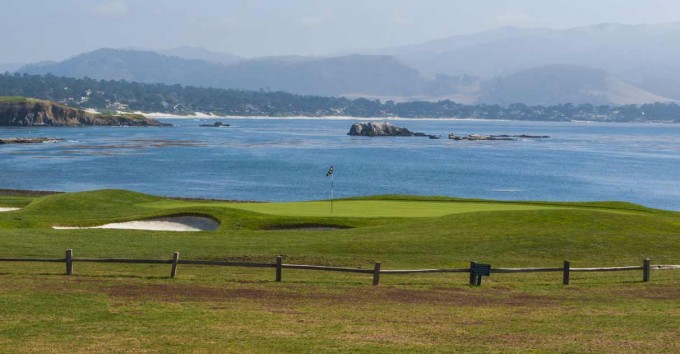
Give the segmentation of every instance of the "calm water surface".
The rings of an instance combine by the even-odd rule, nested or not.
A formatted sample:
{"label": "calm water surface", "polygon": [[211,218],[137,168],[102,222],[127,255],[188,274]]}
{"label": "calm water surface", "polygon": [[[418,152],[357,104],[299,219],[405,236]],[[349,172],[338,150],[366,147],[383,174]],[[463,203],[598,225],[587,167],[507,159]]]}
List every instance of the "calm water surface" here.
{"label": "calm water surface", "polygon": [[[46,136],[66,139],[61,143],[0,146],[0,188],[75,191],[109,188],[130,189],[159,195],[229,199],[284,201],[330,198],[330,179],[324,176],[330,165],[335,165],[335,196],[342,197],[375,194],[419,194],[496,199],[577,201],[612,200],[628,201],[659,208],[680,210],[680,125],[658,124],[624,124],[435,120],[394,120],[394,124],[430,134],[442,134],[444,139],[383,137],[377,138],[352,137],[345,135],[355,120],[283,119],[221,119],[233,125],[227,128],[203,128],[197,126],[217,120],[165,120],[177,126],[166,128],[98,127],[76,128],[0,128],[0,137]],[[452,141],[445,138],[450,131],[457,133],[550,135],[552,139],[517,141]]]}

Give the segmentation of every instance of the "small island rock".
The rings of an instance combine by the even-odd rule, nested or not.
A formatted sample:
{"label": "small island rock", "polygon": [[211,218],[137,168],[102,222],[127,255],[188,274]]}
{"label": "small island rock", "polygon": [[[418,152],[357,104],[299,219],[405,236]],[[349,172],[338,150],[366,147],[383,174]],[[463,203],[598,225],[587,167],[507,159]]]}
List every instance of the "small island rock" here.
{"label": "small island rock", "polygon": [[226,123],[220,122],[216,122],[212,124],[204,124],[198,125],[201,127],[228,127],[231,125]]}
{"label": "small island rock", "polygon": [[528,135],[524,134],[520,135],[509,135],[505,134],[499,135],[490,135],[470,134],[466,136],[459,136],[454,133],[450,133],[448,136],[449,139],[456,140],[468,140],[472,141],[485,140],[496,140],[512,141],[520,139],[547,139],[551,136],[533,135]]}
{"label": "small island rock", "polygon": [[414,133],[405,128],[397,127],[387,122],[360,122],[352,125],[348,135],[353,136],[367,136],[371,137],[380,136],[414,136]]}
{"label": "small island rock", "polygon": [[44,137],[37,137],[33,138],[0,138],[0,145],[11,144],[28,144],[47,143],[58,142],[63,140],[63,139]]}

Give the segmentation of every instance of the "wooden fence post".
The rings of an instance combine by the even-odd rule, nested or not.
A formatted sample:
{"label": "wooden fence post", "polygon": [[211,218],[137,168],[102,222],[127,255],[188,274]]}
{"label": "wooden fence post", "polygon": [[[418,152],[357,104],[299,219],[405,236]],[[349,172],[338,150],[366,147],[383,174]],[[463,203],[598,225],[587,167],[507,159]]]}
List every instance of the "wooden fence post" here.
{"label": "wooden fence post", "polygon": [[566,259],[563,263],[563,285],[569,285],[570,279],[570,262],[567,260]]}
{"label": "wooden fence post", "polygon": [[66,275],[72,275],[73,273],[73,250],[68,248],[65,252]]}
{"label": "wooden fence post", "polygon": [[651,262],[649,258],[645,258],[643,262],[643,282],[648,282],[650,281],[651,269]]}
{"label": "wooden fence post", "polygon": [[281,282],[282,280],[282,256],[277,256],[276,261],[276,282]]}
{"label": "wooden fence post", "polygon": [[476,278],[472,271],[473,268],[476,263],[477,265],[477,262],[476,261],[472,261],[470,264],[469,285],[475,285],[476,283]]}
{"label": "wooden fence post", "polygon": [[177,268],[179,257],[179,252],[175,252],[173,253],[172,262],[171,273],[170,277],[173,278],[176,276]]}
{"label": "wooden fence post", "polygon": [[380,271],[381,267],[381,263],[377,262],[378,263],[375,263],[373,275],[373,284],[374,286],[378,286],[379,285]]}

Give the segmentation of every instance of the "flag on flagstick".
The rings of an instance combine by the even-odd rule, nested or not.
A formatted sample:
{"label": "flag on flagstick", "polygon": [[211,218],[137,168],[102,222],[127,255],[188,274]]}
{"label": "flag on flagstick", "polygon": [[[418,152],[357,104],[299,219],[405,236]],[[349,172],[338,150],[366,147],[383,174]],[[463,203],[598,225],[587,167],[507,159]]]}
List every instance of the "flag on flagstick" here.
{"label": "flag on flagstick", "polygon": [[330,206],[331,210],[331,214],[333,214],[333,210],[334,192],[334,168],[335,167],[331,166],[326,174],[326,177],[330,176],[331,178],[331,201]]}

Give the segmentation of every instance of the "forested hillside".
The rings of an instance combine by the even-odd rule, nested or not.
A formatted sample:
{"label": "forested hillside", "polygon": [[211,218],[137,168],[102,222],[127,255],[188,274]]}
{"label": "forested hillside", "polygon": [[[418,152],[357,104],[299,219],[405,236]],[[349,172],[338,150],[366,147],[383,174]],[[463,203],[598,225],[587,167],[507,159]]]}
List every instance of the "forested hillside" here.
{"label": "forested hillside", "polygon": [[615,106],[584,104],[564,104],[549,106],[528,106],[523,104],[495,105],[465,105],[446,100],[435,102],[382,102],[377,100],[297,95],[281,92],[204,88],[178,85],[146,84],[133,82],[67,78],[48,75],[1,74],[0,79],[0,95],[32,97],[54,101],[80,108],[91,108],[99,110],[158,112],[174,114],[192,114],[196,112],[208,112],[220,115],[247,116],[352,116],[356,117],[461,118],[565,121],[574,120],[633,122],[663,121],[680,122],[680,106],[673,103],[661,103],[638,105]]}

